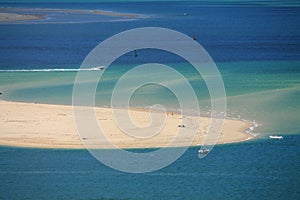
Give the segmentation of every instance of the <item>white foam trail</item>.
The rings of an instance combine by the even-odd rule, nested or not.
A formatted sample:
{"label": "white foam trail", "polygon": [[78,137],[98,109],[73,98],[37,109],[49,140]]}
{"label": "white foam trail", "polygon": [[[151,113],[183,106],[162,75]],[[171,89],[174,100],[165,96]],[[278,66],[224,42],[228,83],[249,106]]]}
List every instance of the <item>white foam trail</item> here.
{"label": "white foam trail", "polygon": [[100,66],[102,67],[97,67],[82,69],[59,69],[61,68],[53,69],[23,69],[7,70],[0,70],[0,72],[70,72],[87,71],[96,71],[104,69],[104,67]]}

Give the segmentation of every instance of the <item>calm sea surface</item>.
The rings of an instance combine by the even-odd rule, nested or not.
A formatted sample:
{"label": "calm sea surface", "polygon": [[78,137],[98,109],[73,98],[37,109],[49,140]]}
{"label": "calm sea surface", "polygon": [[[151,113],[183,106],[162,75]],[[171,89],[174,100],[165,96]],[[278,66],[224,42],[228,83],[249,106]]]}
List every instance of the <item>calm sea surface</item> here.
{"label": "calm sea surface", "polygon": [[1,181],[0,198],[7,199],[299,199],[299,178],[300,174],[299,147],[300,138],[299,135],[286,136],[284,140],[272,140],[264,139],[245,143],[216,146],[210,154],[202,160],[197,157],[197,148],[190,148],[181,158],[171,165],[161,170],[155,172],[142,174],[131,174],[115,171],[99,163],[86,150],[55,150],[10,148],[4,147],[0,148],[0,177]]}
{"label": "calm sea surface", "polygon": [[[191,148],[177,161],[168,167],[150,174],[129,174],[118,172],[100,164],[84,150],[52,150],[0,147],[0,198],[9,199],[299,199],[300,175],[299,146],[300,123],[300,7],[278,6],[279,2],[265,6],[239,3],[234,4],[218,3],[178,2],[103,3],[19,4],[0,4],[2,12],[13,12],[37,14],[47,14],[47,19],[29,22],[5,23],[0,24],[0,86],[1,98],[6,100],[60,104],[72,104],[72,90],[77,71],[84,59],[95,46],[109,37],[122,31],[146,26],[170,28],[195,38],[205,48],[217,64],[225,84],[228,108],[227,116],[255,121],[262,125],[255,131],[259,139],[254,141],[238,144],[217,146],[205,159],[197,159],[197,148]],[[170,53],[152,49],[138,50],[138,57],[133,51],[123,55],[108,68],[96,91],[96,105],[101,106],[110,106],[111,94],[115,83],[125,72],[140,64],[151,63],[162,63],[170,66],[184,75],[196,91],[202,114],[210,111],[209,93],[203,81],[183,59]],[[149,85],[136,91],[132,98],[131,107],[144,107],[158,103],[170,110],[178,110],[178,102],[171,91],[156,85]],[[67,15],[47,10],[45,8],[63,9],[104,10],[139,14],[136,19],[85,14],[81,15],[74,13]],[[285,140],[272,140],[267,137],[273,134],[284,135]],[[165,80],[180,85],[171,75]],[[147,74],[140,74],[140,78],[147,78]],[[34,8],[30,12],[23,8]]]}

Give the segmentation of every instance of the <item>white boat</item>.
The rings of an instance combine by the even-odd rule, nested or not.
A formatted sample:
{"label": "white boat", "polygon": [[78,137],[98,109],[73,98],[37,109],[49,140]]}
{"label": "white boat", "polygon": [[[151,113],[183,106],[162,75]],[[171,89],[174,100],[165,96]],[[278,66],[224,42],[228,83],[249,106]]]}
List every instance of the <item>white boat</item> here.
{"label": "white boat", "polygon": [[283,136],[282,136],[273,135],[269,136],[269,138],[274,139],[283,139]]}
{"label": "white boat", "polygon": [[105,66],[98,66],[90,69],[94,70],[101,70],[105,69]]}
{"label": "white boat", "polygon": [[200,154],[208,154],[209,153],[209,149],[199,149],[198,152]]}

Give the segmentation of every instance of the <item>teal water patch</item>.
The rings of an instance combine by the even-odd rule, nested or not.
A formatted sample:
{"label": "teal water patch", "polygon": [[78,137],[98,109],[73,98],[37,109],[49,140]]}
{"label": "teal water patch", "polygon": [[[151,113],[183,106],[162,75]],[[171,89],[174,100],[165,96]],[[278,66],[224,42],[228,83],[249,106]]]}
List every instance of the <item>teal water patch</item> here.
{"label": "teal water patch", "polygon": [[245,118],[249,120],[255,120],[259,123],[261,123],[261,127],[259,127],[256,131],[260,133],[266,134],[295,133],[299,133],[300,131],[299,118],[300,120],[300,113],[299,115],[300,106],[298,102],[300,97],[300,87],[292,87],[294,88],[279,89],[271,90],[243,95],[234,96],[227,99],[228,105],[228,113],[234,113],[239,118]]}
{"label": "teal water patch", "polygon": [[221,69],[226,89],[227,96],[228,114],[241,119],[255,120],[262,124],[256,131],[266,134],[295,133],[300,131],[300,127],[298,123],[300,116],[299,112],[300,108],[298,101],[300,98],[300,63],[291,61],[272,61],[266,62],[241,62],[220,64],[219,67]]}
{"label": "teal water patch", "polygon": [[219,63],[218,66],[222,74],[223,79],[225,83],[226,90],[227,96],[233,96],[243,94],[247,94],[255,92],[262,91],[291,87],[295,87],[299,86],[300,82],[299,76],[300,76],[300,61],[258,61],[260,62],[253,61],[250,62],[239,62]]}
{"label": "teal water patch", "polygon": [[16,101],[33,102],[45,103],[62,104],[70,104],[72,99],[69,99],[72,93],[73,84],[75,77],[76,73],[68,72],[61,73],[59,72],[0,72],[0,80],[1,86],[0,90],[2,91],[2,98],[8,100]]}

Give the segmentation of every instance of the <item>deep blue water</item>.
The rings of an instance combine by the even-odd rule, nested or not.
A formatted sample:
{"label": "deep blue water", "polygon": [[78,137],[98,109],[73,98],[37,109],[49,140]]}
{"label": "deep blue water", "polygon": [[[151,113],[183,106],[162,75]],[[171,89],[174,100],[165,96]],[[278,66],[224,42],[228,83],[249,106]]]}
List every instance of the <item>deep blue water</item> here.
{"label": "deep blue water", "polygon": [[55,150],[0,147],[0,178],[1,182],[0,191],[0,198],[7,199],[295,199],[299,199],[300,195],[300,170],[299,150],[300,135],[286,136],[284,140],[259,139],[255,141],[236,144],[216,146],[211,153],[202,160],[197,157],[197,148],[189,148],[187,152],[173,164],[159,171],[142,174],[131,174],[115,171],[101,164],[85,150]]}
{"label": "deep blue water", "polygon": [[[16,25],[6,24],[0,24],[0,49],[1,69],[64,68],[78,68],[87,54],[98,44],[107,38],[122,31],[134,28],[149,26],[169,28],[182,32],[190,36],[196,36],[198,41],[210,54],[216,62],[232,61],[300,60],[300,7],[277,7],[267,6],[263,7],[231,6],[217,6],[213,7],[202,5],[196,2],[157,2],[153,3],[145,2],[137,3],[107,3],[73,4],[3,4],[3,6],[18,7],[57,8],[105,10],[140,13],[150,17],[131,21],[97,22],[90,23],[75,17],[67,23],[56,23],[57,21],[51,23],[21,24]],[[146,62],[153,61],[162,63],[171,62],[176,62],[173,57],[163,56],[159,53],[150,53],[145,56],[141,53],[138,59],[132,59],[133,56],[124,58],[120,63]],[[184,13],[189,14],[184,17]]]}

